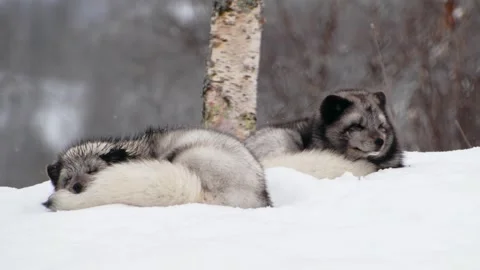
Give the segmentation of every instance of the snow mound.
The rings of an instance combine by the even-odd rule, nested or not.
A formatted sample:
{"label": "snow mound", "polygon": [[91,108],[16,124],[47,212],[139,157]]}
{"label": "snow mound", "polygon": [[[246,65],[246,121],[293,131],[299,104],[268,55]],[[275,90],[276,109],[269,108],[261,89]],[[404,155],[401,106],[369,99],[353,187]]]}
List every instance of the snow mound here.
{"label": "snow mound", "polygon": [[359,179],[348,173],[334,180],[320,180],[286,168],[272,168],[267,170],[270,192],[276,208],[246,209],[193,204],[159,208],[140,208],[121,205],[111,205],[75,211],[49,212],[40,205],[48,197],[52,188],[48,182],[21,189],[0,187],[0,269],[30,270],[57,269],[116,269],[292,269],[436,269],[480,269],[480,147],[466,150],[423,153],[407,152],[407,168],[383,170]]}

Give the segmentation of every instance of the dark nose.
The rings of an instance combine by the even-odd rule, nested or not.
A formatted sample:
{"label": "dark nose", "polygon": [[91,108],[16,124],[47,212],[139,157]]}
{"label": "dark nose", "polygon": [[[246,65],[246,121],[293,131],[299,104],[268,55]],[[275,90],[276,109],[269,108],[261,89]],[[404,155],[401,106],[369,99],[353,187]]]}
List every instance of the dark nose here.
{"label": "dark nose", "polygon": [[72,188],[74,193],[78,194],[82,192],[83,188],[83,185],[79,183],[75,183]]}
{"label": "dark nose", "polygon": [[51,200],[47,200],[47,201],[42,203],[42,205],[46,207],[46,208],[50,208],[52,204],[52,201]]}
{"label": "dark nose", "polygon": [[384,140],[380,138],[377,138],[374,142],[377,147],[381,147],[384,143]]}

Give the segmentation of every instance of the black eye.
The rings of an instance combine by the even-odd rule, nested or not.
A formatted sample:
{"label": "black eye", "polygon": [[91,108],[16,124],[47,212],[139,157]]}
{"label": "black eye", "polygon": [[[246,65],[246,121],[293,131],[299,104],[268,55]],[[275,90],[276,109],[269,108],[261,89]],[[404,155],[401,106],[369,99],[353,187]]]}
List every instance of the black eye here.
{"label": "black eye", "polygon": [[380,131],[385,132],[386,132],[386,128],[385,127],[383,124],[380,124],[378,128]]}
{"label": "black eye", "polygon": [[75,183],[72,188],[74,193],[76,193],[77,194],[82,192],[83,188],[82,184],[78,183]]}

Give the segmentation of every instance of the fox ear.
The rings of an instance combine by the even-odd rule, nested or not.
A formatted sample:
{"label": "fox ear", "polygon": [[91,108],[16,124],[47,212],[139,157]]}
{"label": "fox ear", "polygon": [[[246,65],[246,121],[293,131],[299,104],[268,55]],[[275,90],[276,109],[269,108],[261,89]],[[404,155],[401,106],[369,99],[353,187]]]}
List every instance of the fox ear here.
{"label": "fox ear", "polygon": [[100,155],[100,158],[106,162],[110,164],[115,163],[126,161],[131,157],[125,149],[121,148],[113,148],[115,149],[111,149],[108,153]]}
{"label": "fox ear", "polygon": [[50,164],[46,166],[46,169],[47,175],[50,179],[52,183],[53,186],[56,187],[58,183],[59,178],[61,169],[62,169],[62,165],[61,163],[57,161],[56,163]]}
{"label": "fox ear", "polygon": [[338,119],[338,118],[345,110],[346,109],[353,104],[352,102],[342,97],[335,95],[328,95],[323,101],[320,108],[321,116],[326,125],[332,123]]}
{"label": "fox ear", "polygon": [[379,106],[382,108],[384,108],[386,103],[386,95],[382,92],[377,92],[373,93],[373,94],[378,101]]}

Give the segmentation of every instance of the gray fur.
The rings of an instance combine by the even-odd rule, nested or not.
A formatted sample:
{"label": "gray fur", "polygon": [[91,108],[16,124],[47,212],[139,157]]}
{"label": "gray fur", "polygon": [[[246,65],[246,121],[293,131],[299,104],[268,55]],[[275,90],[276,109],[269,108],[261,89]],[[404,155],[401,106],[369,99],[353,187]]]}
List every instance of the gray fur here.
{"label": "gray fur", "polygon": [[283,154],[294,153],[309,149],[326,149],[342,155],[351,161],[364,160],[374,163],[377,169],[403,167],[403,154],[397,139],[395,129],[390,120],[386,108],[386,98],[382,92],[372,92],[362,89],[340,89],[325,98],[322,102],[319,109],[309,117],[294,121],[271,125],[260,129],[245,140],[245,144],[258,158],[262,159]]}
{"label": "gray fur", "polygon": [[[88,192],[90,184],[94,181],[102,181],[94,176],[99,172],[110,168],[114,169],[120,164],[145,160],[156,160],[181,165],[200,178],[202,188],[207,198],[207,203],[247,208],[265,207],[271,205],[262,166],[255,157],[242,143],[232,136],[217,131],[200,128],[180,128],[171,130],[150,128],[144,132],[133,137],[119,138],[105,138],[85,140],[73,145],[60,154],[55,162],[47,166],[47,173],[55,187],[55,191],[66,190],[72,193],[81,193]],[[54,208],[55,202],[50,200],[43,204],[49,208]]]}

